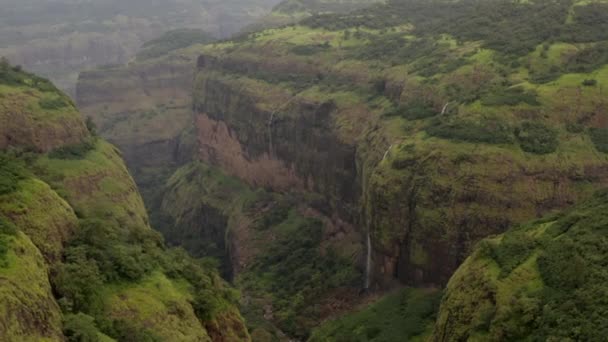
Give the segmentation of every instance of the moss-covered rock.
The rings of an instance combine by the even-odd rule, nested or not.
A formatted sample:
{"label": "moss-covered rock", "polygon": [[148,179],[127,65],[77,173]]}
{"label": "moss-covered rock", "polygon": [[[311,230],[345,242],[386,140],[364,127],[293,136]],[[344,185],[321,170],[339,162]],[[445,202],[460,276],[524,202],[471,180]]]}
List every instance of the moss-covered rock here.
{"label": "moss-covered rock", "polygon": [[30,238],[44,256],[48,263],[56,262],[61,258],[64,246],[78,225],[78,220],[71,206],[45,183],[36,179],[31,179],[20,182],[19,190],[10,195],[0,196],[0,212],[7,217],[22,231]]}
{"label": "moss-covered rock", "polygon": [[63,339],[62,326],[62,316],[61,311],[54,297],[48,276],[49,270],[44,258],[38,249],[24,233],[19,232],[12,236],[1,235],[8,245],[5,260],[0,267],[0,315],[0,339],[8,341],[59,341]]}
{"label": "moss-covered rock", "polygon": [[40,152],[47,152],[58,147],[82,142],[89,134],[77,110],[71,100],[64,94],[59,91],[48,81],[11,66],[4,60],[0,60],[0,149],[11,147],[34,150]]}

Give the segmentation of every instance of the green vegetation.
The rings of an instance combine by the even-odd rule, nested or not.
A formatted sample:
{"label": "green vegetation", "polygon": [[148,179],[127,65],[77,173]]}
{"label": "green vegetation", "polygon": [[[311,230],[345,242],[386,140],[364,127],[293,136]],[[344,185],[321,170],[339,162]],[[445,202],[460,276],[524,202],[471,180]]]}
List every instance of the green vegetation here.
{"label": "green vegetation", "polygon": [[417,120],[429,118],[440,114],[430,105],[421,101],[414,101],[413,103],[409,103],[405,105],[402,105],[395,110],[384,115],[387,116],[399,116],[409,120]]}
{"label": "green vegetation", "polygon": [[518,87],[504,89],[484,96],[481,100],[482,104],[486,106],[499,106],[504,105],[513,106],[518,104],[523,103],[535,106],[539,104],[536,93],[532,91],[526,91],[522,88]]}
{"label": "green vegetation", "polygon": [[515,133],[522,149],[527,152],[539,154],[544,154],[551,153],[556,151],[559,143],[557,133],[554,129],[548,127],[540,122],[523,122],[521,127],[517,128]]}
{"label": "green vegetation", "polygon": [[335,320],[329,321],[324,323],[313,331],[310,342],[328,342],[349,341],[353,342],[374,341],[422,341],[429,335],[432,330],[441,295],[440,291],[429,289],[420,289],[406,288],[387,295],[362,309],[347,314]]}
{"label": "green vegetation", "polygon": [[[59,341],[164,341],[174,338],[181,341],[211,341],[205,327],[208,323],[232,340],[247,340],[248,335],[236,305],[239,295],[221,279],[214,265],[193,259],[184,252],[168,250],[159,234],[150,228],[142,200],[116,148],[99,138],[85,133],[95,131],[90,121],[87,127],[69,102],[70,110],[64,111],[53,105],[29,101],[50,95],[34,88],[33,78],[26,74],[18,84],[0,85],[0,121],[7,117],[3,114],[19,115],[19,126],[36,137],[44,136],[50,126],[56,124],[49,118],[58,118],[62,123],[53,142],[58,147],[49,153],[31,152],[29,142],[10,138],[21,133],[12,126],[0,126],[1,139],[13,140],[0,153],[0,277],[5,280],[0,287],[0,324],[9,328],[0,330],[0,340]],[[73,121],[84,132],[81,144],[71,145],[72,136],[63,134]],[[29,110],[36,110],[35,124],[29,125]]]}
{"label": "green vegetation", "polygon": [[323,28],[331,30],[343,30],[348,28],[363,27],[379,29],[410,23],[414,26],[414,34],[432,34],[447,33],[461,40],[474,41],[484,41],[483,46],[508,54],[522,55],[533,51],[536,46],[546,40],[573,42],[581,42],[605,40],[607,34],[597,31],[606,26],[606,4],[596,3],[574,7],[572,23],[564,24],[570,13],[571,0],[524,2],[506,2],[492,1],[480,3],[473,1],[465,1],[440,3],[415,0],[401,0],[391,2],[389,6],[377,6],[372,10],[368,9],[347,14],[339,14],[316,16],[305,20],[304,24],[314,28]]}
{"label": "green vegetation", "polygon": [[96,342],[100,341],[99,332],[95,324],[95,320],[93,317],[80,313],[76,314],[69,314],[64,317],[64,329],[63,327],[64,334],[69,342]]}
{"label": "green vegetation", "polygon": [[603,293],[608,276],[603,261],[607,256],[605,228],[608,224],[608,191],[600,191],[593,199],[561,215],[549,217],[511,230],[499,237],[483,241],[451,279],[441,306],[434,337],[449,336],[456,339],[465,336],[482,339],[537,340],[558,340],[567,339],[593,341],[600,341],[606,336],[608,323],[602,313],[605,309],[605,303],[598,299],[598,293]]}
{"label": "green vegetation", "polygon": [[95,149],[97,141],[97,137],[86,138],[83,142],[77,144],[60,147],[54,150],[49,153],[49,158],[56,159],[82,159],[86,157],[87,153]]}
{"label": "green vegetation", "polygon": [[27,172],[23,165],[20,161],[9,155],[5,153],[0,153],[0,195],[4,195],[9,194],[14,191],[18,189],[19,182],[27,177]]}
{"label": "green vegetation", "polygon": [[17,227],[11,222],[1,216],[0,217],[0,267],[4,267],[8,266],[6,256],[9,250],[10,242],[10,236],[16,235],[17,231]]}
{"label": "green vegetation", "polygon": [[39,101],[39,105],[42,109],[49,110],[55,110],[67,107],[67,106],[72,105],[71,102],[64,97],[48,97],[40,100]]}
{"label": "green vegetation", "polygon": [[329,49],[330,47],[329,43],[327,42],[326,42],[322,44],[308,45],[300,45],[296,46],[291,49],[291,52],[297,55],[309,56],[314,55]]}
{"label": "green vegetation", "polygon": [[[26,72],[19,66],[11,66],[6,59],[2,58],[0,61],[0,84],[12,86],[23,86],[32,87],[44,92],[58,92],[57,88],[48,80]],[[55,106],[58,103],[54,103]]]}
{"label": "green vegetation", "polygon": [[447,139],[477,143],[500,144],[509,144],[513,142],[512,131],[508,125],[498,119],[490,118],[479,121],[475,121],[463,119],[448,118],[435,120],[425,129],[429,135],[442,138]]}
{"label": "green vegetation", "polygon": [[601,152],[608,153],[608,128],[591,128],[589,133],[594,144],[597,150]]}
{"label": "green vegetation", "polygon": [[300,217],[293,209],[287,218],[276,224],[272,229],[277,234],[277,238],[266,246],[250,268],[241,276],[238,282],[243,289],[258,296],[271,296],[273,309],[277,323],[282,330],[294,336],[305,337],[309,333],[308,329],[318,323],[320,306],[314,304],[330,290],[343,286],[354,286],[360,277],[349,260],[345,260],[331,249],[321,252],[321,247],[323,227],[321,222],[314,219]]}

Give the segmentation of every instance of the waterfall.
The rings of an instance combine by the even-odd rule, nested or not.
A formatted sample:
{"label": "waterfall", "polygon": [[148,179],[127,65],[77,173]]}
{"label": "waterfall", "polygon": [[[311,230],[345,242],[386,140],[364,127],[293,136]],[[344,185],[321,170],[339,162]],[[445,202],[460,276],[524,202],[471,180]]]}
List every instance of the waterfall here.
{"label": "waterfall", "polygon": [[372,262],[372,252],[371,235],[369,231],[368,231],[367,235],[367,239],[366,243],[367,247],[366,266],[365,273],[365,281],[364,288],[365,290],[369,289],[370,285],[371,272]]}
{"label": "waterfall", "polygon": [[274,158],[273,136],[273,130],[274,118],[276,111],[273,111],[268,122],[269,145],[268,149],[269,149],[270,158]]}

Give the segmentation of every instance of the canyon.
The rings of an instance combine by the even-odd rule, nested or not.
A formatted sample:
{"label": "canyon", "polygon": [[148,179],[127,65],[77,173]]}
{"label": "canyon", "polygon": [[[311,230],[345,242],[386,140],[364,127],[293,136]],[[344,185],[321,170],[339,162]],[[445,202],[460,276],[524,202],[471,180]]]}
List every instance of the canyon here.
{"label": "canyon", "polygon": [[[496,40],[508,48],[511,37],[469,32],[467,27],[443,25],[453,19],[450,11],[466,17],[478,15],[466,2],[438,11],[436,24],[425,26],[422,22],[436,7],[405,1],[359,12],[313,16],[295,25],[267,29],[226,41],[177,50],[151,61],[81,74],[76,102],[102,128],[101,133],[121,148],[152,212],[160,213],[155,224],[172,244],[186,246],[192,253],[219,257],[223,271],[245,295],[244,313],[254,333],[306,337],[310,328],[357,305],[363,298],[353,294],[362,288],[382,292],[403,286],[441,289],[481,239],[504,232],[516,225],[568,207],[590,198],[596,188],[607,185],[608,159],[592,133],[604,129],[606,110],[600,89],[582,86],[584,79],[604,79],[605,66],[581,66],[582,73],[571,73],[567,61],[587,52],[571,37],[553,45],[534,40],[534,32],[523,28],[518,39],[531,39],[528,47],[508,55],[519,64],[504,62],[502,49],[488,46]],[[265,284],[259,273],[287,266],[264,246],[279,241],[287,245],[284,234],[296,236],[292,226],[299,220],[315,219],[322,223],[321,238],[311,246],[315,253],[332,255],[350,274],[332,284],[324,297],[304,296],[314,311],[297,305],[287,309],[274,284]],[[537,81],[534,75],[544,73],[543,63],[554,63],[561,73],[548,81]],[[533,24],[513,14],[495,27],[500,33],[507,23]],[[171,119],[171,134],[159,139],[153,130]],[[290,287],[292,279],[270,278],[282,282],[290,299],[302,293]],[[553,11],[560,7],[538,5],[537,11]],[[397,41],[405,47],[390,51],[390,41]],[[540,49],[558,57],[547,62]],[[575,7],[583,19],[586,11],[583,5]],[[580,19],[581,27],[594,24]],[[304,262],[291,267],[309,267]],[[400,18],[385,13],[401,13]]]}
{"label": "canyon", "polygon": [[[14,309],[0,314],[2,337],[27,336],[57,340],[87,334],[103,340],[256,341],[389,341],[601,340],[605,335],[604,303],[606,246],[608,165],[608,106],[602,85],[608,81],[608,9],[606,3],[563,0],[530,2],[341,1],[286,0],[253,23],[243,19],[240,33],[221,40],[198,30],[174,30],[144,44],[126,60],[80,72],[73,91],[74,101],[49,82],[3,60],[0,66],[0,249],[0,275],[17,283],[28,281],[16,269],[30,269],[32,288],[0,287]],[[48,213],[41,209],[43,201],[51,203]]]}

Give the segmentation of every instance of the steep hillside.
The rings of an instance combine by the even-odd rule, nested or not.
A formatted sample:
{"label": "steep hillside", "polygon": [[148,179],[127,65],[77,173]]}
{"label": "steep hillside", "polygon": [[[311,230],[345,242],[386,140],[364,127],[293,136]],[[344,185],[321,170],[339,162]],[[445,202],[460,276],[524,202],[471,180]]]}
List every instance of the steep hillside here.
{"label": "steep hillside", "polygon": [[133,57],[143,43],[160,36],[167,31],[182,28],[192,28],[201,29],[214,37],[226,38],[267,13],[279,1],[271,0],[206,0],[202,1],[186,0],[160,0],[156,1],[138,0],[117,1],[113,0],[80,1],[62,0],[55,1],[37,0],[1,0],[2,11],[0,15],[0,56],[5,56],[14,64],[21,64],[27,69],[51,78],[59,87],[72,95],[79,71],[98,66],[125,63]]}
{"label": "steep hillside", "polygon": [[569,340],[602,341],[608,332],[605,311],[606,276],[605,262],[608,251],[606,242],[608,222],[608,192],[602,191],[589,201],[563,213],[551,216],[517,227],[501,235],[483,240],[453,276],[448,285],[442,303],[434,333],[434,341],[471,340]]}
{"label": "steep hillside", "polygon": [[0,68],[0,117],[5,122],[20,122],[19,126],[1,126],[4,144],[0,146],[0,281],[0,339],[8,341],[34,340],[39,341],[87,341],[108,340],[131,341],[169,340],[190,341],[224,341],[249,340],[248,332],[235,305],[238,296],[219,276],[213,266],[194,260],[177,250],[166,249],[160,236],[150,228],[146,211],[138,191],[116,149],[91,133],[93,126],[86,127],[73,105],[47,81],[23,72],[3,62]]}

